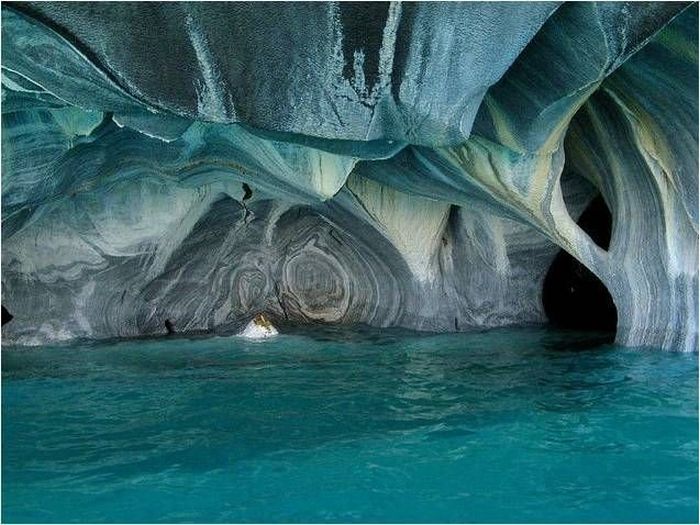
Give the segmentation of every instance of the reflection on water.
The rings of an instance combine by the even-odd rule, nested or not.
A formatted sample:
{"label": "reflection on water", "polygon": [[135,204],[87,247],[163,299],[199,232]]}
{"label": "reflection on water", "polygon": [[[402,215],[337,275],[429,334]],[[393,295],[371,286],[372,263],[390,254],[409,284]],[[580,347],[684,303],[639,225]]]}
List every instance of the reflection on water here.
{"label": "reflection on water", "polygon": [[397,330],[326,330],[300,331],[262,342],[228,337],[151,339],[42,348],[3,348],[2,508],[4,521],[576,521],[693,521],[697,514],[697,356],[616,348],[588,335],[533,329],[430,336]]}

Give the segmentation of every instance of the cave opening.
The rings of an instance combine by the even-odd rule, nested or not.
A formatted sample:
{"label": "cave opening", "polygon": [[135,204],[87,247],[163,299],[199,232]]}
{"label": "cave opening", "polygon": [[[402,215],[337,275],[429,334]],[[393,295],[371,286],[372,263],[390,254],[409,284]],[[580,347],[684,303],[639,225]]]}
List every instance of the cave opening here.
{"label": "cave opening", "polygon": [[[544,281],[542,298],[545,312],[550,324],[558,328],[603,332],[609,332],[612,340],[617,324],[617,310],[610,294],[605,285],[586,267],[564,250],[560,250],[550,267]],[[578,224],[598,246],[607,250],[610,243],[612,228],[612,216],[603,197],[598,193],[579,217]]]}

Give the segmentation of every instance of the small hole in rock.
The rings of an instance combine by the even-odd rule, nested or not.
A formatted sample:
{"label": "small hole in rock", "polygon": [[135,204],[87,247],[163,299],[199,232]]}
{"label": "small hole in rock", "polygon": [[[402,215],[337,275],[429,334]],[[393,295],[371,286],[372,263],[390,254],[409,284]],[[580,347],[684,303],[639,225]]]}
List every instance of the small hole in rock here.
{"label": "small hole in rock", "polygon": [[1,325],[5,326],[4,325],[11,321],[14,317],[4,305],[2,305],[1,308],[2,309],[1,314]]}

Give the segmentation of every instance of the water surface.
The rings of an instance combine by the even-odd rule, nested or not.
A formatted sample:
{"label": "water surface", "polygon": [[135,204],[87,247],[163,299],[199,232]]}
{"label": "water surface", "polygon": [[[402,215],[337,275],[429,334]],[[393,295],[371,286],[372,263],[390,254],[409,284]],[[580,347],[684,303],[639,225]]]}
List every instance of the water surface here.
{"label": "water surface", "polygon": [[600,345],[588,335],[539,329],[502,330],[470,334],[423,335],[410,332],[359,329],[288,334],[265,342],[244,341],[234,337],[170,338],[35,348],[2,348],[2,518],[3,522],[528,522],[698,522],[698,356]]}

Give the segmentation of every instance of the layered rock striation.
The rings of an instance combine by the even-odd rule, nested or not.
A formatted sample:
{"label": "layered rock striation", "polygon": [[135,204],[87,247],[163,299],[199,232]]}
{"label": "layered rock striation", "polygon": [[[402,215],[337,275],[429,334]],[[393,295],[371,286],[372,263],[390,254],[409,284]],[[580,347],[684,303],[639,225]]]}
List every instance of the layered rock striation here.
{"label": "layered rock striation", "polygon": [[[541,293],[546,272],[561,248],[600,278],[617,307],[617,343],[694,351],[698,343],[698,4],[676,3],[265,3],[19,3],[2,5],[2,302],[15,318],[3,327],[4,342],[36,344],[65,339],[163,334],[166,318],[180,332],[236,329],[263,310],[276,322],[360,323],[442,331],[546,322]],[[598,194],[613,216],[609,247],[598,246],[576,220]]]}

